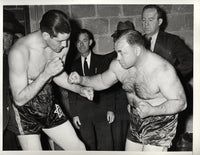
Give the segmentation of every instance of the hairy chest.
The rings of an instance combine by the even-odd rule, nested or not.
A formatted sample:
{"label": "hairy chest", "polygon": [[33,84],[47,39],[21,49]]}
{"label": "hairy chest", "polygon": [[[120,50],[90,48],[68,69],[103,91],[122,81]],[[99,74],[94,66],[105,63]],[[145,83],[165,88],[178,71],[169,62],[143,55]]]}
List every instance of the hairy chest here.
{"label": "hairy chest", "polygon": [[127,73],[122,76],[122,80],[123,88],[126,92],[133,94],[139,98],[141,99],[145,99],[146,100],[151,99],[156,97],[159,91],[156,81],[156,80],[154,77],[154,75],[150,75],[150,74],[143,71],[133,70],[129,70]]}

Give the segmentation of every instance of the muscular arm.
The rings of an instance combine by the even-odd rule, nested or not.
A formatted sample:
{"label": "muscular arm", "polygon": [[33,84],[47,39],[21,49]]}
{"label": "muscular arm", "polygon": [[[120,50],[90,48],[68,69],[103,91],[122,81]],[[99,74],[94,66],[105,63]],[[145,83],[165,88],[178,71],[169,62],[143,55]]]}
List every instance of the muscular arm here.
{"label": "muscular arm", "polygon": [[67,79],[68,79],[68,76],[66,72],[64,72],[58,76],[54,77],[53,80],[56,84],[63,88],[67,89],[76,93],[81,94],[81,90],[82,86],[74,84],[70,84]]}
{"label": "muscular arm", "polygon": [[114,84],[117,83],[118,80],[114,71],[114,67],[115,68],[117,63],[115,59],[114,61],[112,61],[108,70],[101,74],[100,74],[93,76],[88,77],[90,76],[88,76],[82,77],[80,83],[82,85],[88,86],[94,88],[96,90],[102,90],[106,89],[110,87]]}
{"label": "muscular arm", "polygon": [[[68,74],[65,72],[64,72],[59,75],[54,77],[53,80],[56,84],[65,89],[67,89],[76,93],[81,94],[81,89],[82,87],[80,85],[72,84],[68,82]],[[62,60],[64,66],[66,59],[66,58],[68,51],[69,46],[68,48],[64,48],[63,51],[64,55],[63,53]],[[68,43],[69,45],[69,42]]]}
{"label": "muscular arm", "polygon": [[28,84],[28,75],[27,71],[28,65],[28,51],[26,51],[26,54],[20,50],[27,50],[25,49],[21,49],[15,48],[10,51],[9,60],[9,77],[11,89],[13,97],[14,100],[17,105],[21,106],[23,105],[33,98],[39,91],[47,81],[50,77],[49,77],[44,73],[40,74],[36,80],[30,84]]}
{"label": "muscular arm", "polygon": [[154,110],[153,115],[166,115],[175,114],[180,112],[184,110],[186,107],[187,106],[185,93],[183,88],[173,68],[171,67],[168,69],[169,68],[165,69],[164,70],[159,72],[159,75],[157,80],[160,91],[162,94],[162,95],[168,100],[163,103],[157,106],[155,106]]}

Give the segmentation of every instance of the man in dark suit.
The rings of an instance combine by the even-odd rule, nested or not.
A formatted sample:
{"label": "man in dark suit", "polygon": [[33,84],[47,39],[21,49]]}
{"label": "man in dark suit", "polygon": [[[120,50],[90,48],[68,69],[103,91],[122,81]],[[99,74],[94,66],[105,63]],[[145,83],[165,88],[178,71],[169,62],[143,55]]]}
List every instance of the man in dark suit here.
{"label": "man in dark suit", "polygon": [[164,22],[164,12],[159,6],[155,5],[147,5],[143,8],[142,15],[142,24],[145,35],[146,40],[150,39],[151,41],[150,48],[151,50],[167,60],[174,66],[181,77],[186,81],[190,80],[193,72],[193,54],[192,52],[178,36],[165,32],[162,29],[162,25]]}
{"label": "man in dark suit", "polygon": [[[185,89],[186,95],[187,96],[188,108],[183,112],[181,114],[179,118],[180,119],[178,128],[177,137],[184,132],[185,132],[185,127],[183,126],[187,126],[186,120],[192,117],[187,117],[192,115],[193,107],[193,98],[192,100],[193,92],[192,86],[193,76],[193,53],[184,42],[184,41],[177,36],[169,33],[165,32],[164,31],[166,20],[166,15],[164,11],[159,6],[155,5],[147,5],[143,8],[142,13],[142,25],[144,33],[144,37],[146,38],[146,46],[148,49],[164,58],[174,66]],[[176,142],[176,137],[175,140]]]}
{"label": "man in dark suit", "polygon": [[[80,135],[82,139],[86,146],[87,150],[113,150],[113,143],[112,138],[111,127],[110,123],[114,122],[114,93],[109,89],[104,91],[99,92],[95,92],[94,100],[90,101],[79,96],[74,93],[69,92],[69,99],[71,114],[73,118],[73,122],[76,128],[80,131]],[[76,46],[79,52],[80,56],[74,63],[71,70],[76,71],[81,75],[90,76],[101,73],[108,68],[109,64],[104,62],[103,56],[94,54],[92,51],[95,42],[93,36],[89,31],[85,29],[81,29],[78,35]]]}

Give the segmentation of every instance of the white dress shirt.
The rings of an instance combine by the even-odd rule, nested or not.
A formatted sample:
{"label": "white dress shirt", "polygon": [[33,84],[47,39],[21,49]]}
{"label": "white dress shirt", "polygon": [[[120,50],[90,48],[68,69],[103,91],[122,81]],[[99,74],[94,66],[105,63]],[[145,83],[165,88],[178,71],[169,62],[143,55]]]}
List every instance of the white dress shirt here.
{"label": "white dress shirt", "polygon": [[153,53],[154,50],[156,41],[158,34],[158,32],[156,33],[152,36],[151,35],[152,40],[151,38],[151,44],[150,48]]}

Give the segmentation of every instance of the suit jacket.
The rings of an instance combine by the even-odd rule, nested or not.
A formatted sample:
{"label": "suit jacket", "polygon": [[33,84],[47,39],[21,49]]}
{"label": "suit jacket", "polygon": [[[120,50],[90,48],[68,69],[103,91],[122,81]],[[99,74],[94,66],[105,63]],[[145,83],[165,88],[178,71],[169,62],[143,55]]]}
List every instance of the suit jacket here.
{"label": "suit jacket", "polygon": [[154,49],[155,54],[156,53],[165,59],[173,65],[177,71],[177,72],[179,75],[179,76],[183,77],[185,81],[188,81],[191,77],[193,74],[193,53],[186,45],[183,40],[181,40],[178,36],[161,31],[158,34]]}
{"label": "suit jacket", "polygon": [[9,95],[9,75],[8,60],[8,56],[4,54],[3,57],[3,129],[4,131],[7,126],[8,122],[10,118],[10,112],[9,112],[11,108],[11,103]]}
{"label": "suit jacket", "polygon": [[[77,116],[79,116],[80,121],[83,122],[88,120],[101,121],[106,121],[107,113],[107,111],[113,111],[114,113],[114,93],[110,90],[112,89],[106,89],[108,90],[99,91],[95,91],[94,97],[93,101],[90,101],[84,97],[80,96],[80,95],[75,93],[69,92],[69,96],[70,110],[72,117]],[[88,76],[99,74],[107,70],[109,64],[103,63],[103,56],[99,55],[97,55],[92,52],[91,54],[90,69],[89,73],[90,72]],[[79,58],[73,63],[71,71],[75,71],[79,73],[79,74],[83,76],[82,64],[81,63],[81,58]]]}

